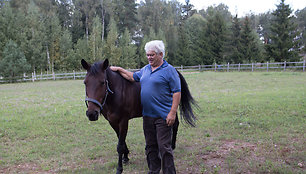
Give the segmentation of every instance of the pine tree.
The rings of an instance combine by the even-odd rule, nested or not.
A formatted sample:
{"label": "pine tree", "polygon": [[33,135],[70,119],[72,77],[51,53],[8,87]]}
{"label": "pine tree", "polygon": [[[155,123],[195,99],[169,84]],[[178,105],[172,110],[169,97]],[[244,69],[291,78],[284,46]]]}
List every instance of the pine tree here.
{"label": "pine tree", "polygon": [[225,61],[225,47],[227,42],[227,38],[226,37],[228,32],[226,27],[226,23],[220,12],[216,12],[215,14],[210,14],[210,17],[209,15],[208,20],[206,34],[207,39],[208,37],[209,49],[209,53],[213,58],[215,63],[219,63],[217,64],[224,63]]}
{"label": "pine tree", "polygon": [[205,29],[206,21],[201,15],[195,14],[193,16],[186,20],[185,28],[186,28],[188,40],[186,44],[185,42],[185,47],[189,48],[188,49],[188,53],[189,55],[184,59],[188,59],[185,65],[197,65],[205,63],[210,63],[209,59],[206,55],[207,47],[207,42],[205,36],[204,38],[205,33]]}
{"label": "pine tree", "polygon": [[229,56],[229,60],[227,60],[227,62],[234,63],[242,63],[243,61],[242,45],[241,36],[241,24],[239,20],[238,15],[237,15],[233,18],[232,22],[232,26],[231,29],[232,33],[231,34],[230,45],[229,49],[231,50],[231,55]]}
{"label": "pine tree", "polygon": [[188,65],[188,60],[190,56],[190,53],[188,47],[185,45],[187,45],[189,41],[187,32],[185,26],[186,25],[182,22],[179,28],[178,46],[178,49],[176,53],[176,59],[172,62],[174,62],[174,65]]}
{"label": "pine tree", "polygon": [[262,56],[259,44],[259,38],[258,36],[252,28],[251,25],[250,21],[248,17],[245,17],[244,22],[242,26],[241,39],[242,49],[241,51],[243,55],[243,60],[250,63],[251,62],[261,61],[261,58]]}
{"label": "pine tree", "polygon": [[275,62],[290,61],[295,61],[299,59],[297,48],[298,42],[294,40],[296,37],[298,33],[297,32],[297,26],[293,21],[292,10],[289,6],[284,3],[285,0],[281,0],[280,4],[278,6],[277,4],[277,9],[272,13],[274,17],[274,19],[270,22],[272,22],[271,27],[272,34],[270,37],[271,41],[270,43],[266,45],[266,50],[270,59],[277,61]]}

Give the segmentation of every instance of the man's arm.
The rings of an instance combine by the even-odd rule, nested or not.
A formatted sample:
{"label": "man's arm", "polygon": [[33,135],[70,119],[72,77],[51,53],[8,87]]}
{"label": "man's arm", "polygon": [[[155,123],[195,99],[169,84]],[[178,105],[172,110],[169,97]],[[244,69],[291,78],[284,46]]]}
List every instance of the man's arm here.
{"label": "man's arm", "polygon": [[120,67],[112,66],[109,68],[113,71],[117,71],[126,79],[130,81],[135,81],[133,77],[133,72],[128,71]]}
{"label": "man's arm", "polygon": [[177,92],[173,94],[173,100],[171,109],[166,119],[166,121],[168,125],[168,126],[172,126],[174,124],[176,117],[176,115],[179,103],[180,103],[181,96],[181,92]]}

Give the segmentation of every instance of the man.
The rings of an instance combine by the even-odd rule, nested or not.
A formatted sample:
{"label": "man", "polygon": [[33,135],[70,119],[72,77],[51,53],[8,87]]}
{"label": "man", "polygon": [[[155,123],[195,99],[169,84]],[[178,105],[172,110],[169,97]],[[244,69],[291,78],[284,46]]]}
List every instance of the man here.
{"label": "man", "polygon": [[162,170],[164,174],[169,174],[176,173],[171,145],[172,131],[172,126],[175,121],[177,109],[181,98],[181,88],[179,76],[174,67],[167,63],[163,58],[165,54],[165,47],[163,42],[158,40],[148,42],[145,46],[145,49],[149,64],[145,66],[139,71],[134,73],[126,70],[120,67],[111,67],[112,71],[117,71],[125,78],[131,81],[136,81],[141,83],[141,101],[143,109],[143,127],[146,143],[146,149],[147,161],[149,169],[149,174],[159,174],[162,165]]}

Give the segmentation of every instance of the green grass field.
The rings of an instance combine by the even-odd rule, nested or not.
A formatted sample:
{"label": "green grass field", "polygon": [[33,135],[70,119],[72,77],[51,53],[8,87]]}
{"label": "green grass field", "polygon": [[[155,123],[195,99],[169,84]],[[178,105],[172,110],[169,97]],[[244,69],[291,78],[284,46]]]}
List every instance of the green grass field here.
{"label": "green grass field", "polygon": [[[225,73],[203,72],[184,75],[194,97],[199,103],[201,110],[197,111],[198,120],[196,128],[191,128],[182,123],[179,129],[177,147],[174,153],[176,166],[178,174],[219,173],[305,173],[306,163],[305,129],[306,113],[306,74],[301,72],[237,72]],[[102,116],[97,122],[89,122],[85,114],[86,108],[84,101],[85,95],[83,84],[81,80],[69,81],[47,81],[31,83],[5,84],[0,85],[0,173],[116,173],[117,155],[116,148],[117,140],[114,132]],[[145,144],[142,129],[142,118],[131,120],[127,140],[130,151],[130,163],[124,166],[124,173],[147,173],[147,168],[144,148]]]}

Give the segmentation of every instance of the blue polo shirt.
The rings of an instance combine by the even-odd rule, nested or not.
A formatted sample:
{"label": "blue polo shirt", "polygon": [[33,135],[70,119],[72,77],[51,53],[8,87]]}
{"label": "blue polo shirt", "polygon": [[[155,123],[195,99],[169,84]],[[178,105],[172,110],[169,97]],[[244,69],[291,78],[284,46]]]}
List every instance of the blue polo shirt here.
{"label": "blue polo shirt", "polygon": [[165,119],[170,111],[172,106],[173,97],[173,93],[180,92],[181,90],[180,79],[178,74],[175,68],[169,64],[164,60],[162,65],[152,72],[151,67],[149,64],[144,67],[139,71],[135,72],[133,75],[134,80],[141,83],[141,101],[143,109],[143,115],[151,117],[160,117]]}

